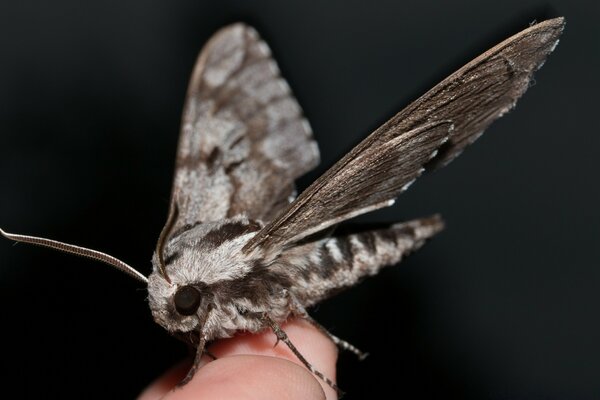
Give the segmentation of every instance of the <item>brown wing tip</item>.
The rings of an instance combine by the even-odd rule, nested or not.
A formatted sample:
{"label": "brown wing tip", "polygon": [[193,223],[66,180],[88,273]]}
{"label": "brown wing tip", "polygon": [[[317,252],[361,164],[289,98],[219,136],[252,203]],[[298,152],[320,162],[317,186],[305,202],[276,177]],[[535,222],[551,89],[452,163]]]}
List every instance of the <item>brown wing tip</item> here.
{"label": "brown wing tip", "polygon": [[532,28],[542,28],[549,27],[561,30],[561,32],[565,25],[565,17],[561,16],[562,17],[558,17],[542,21],[533,25],[532,24]]}
{"label": "brown wing tip", "polygon": [[538,27],[542,29],[554,31],[557,38],[562,33],[566,24],[565,18],[561,16],[556,18],[543,21],[537,24],[532,26],[533,29]]}
{"label": "brown wing tip", "polygon": [[557,17],[557,18],[546,20],[531,26],[531,27],[523,31],[523,33],[530,34],[538,34],[541,45],[548,48],[547,54],[551,53],[554,49],[558,42],[558,40],[564,29],[565,25],[565,17]]}

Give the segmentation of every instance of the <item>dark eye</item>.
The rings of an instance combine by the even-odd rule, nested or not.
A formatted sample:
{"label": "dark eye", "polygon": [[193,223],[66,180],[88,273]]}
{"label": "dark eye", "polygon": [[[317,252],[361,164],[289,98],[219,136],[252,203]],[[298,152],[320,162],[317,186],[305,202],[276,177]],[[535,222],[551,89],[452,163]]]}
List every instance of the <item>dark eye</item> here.
{"label": "dark eye", "polygon": [[182,315],[187,316],[194,314],[198,309],[200,305],[201,301],[201,295],[200,291],[196,288],[189,285],[178,288],[174,296],[174,301],[175,307],[178,313]]}

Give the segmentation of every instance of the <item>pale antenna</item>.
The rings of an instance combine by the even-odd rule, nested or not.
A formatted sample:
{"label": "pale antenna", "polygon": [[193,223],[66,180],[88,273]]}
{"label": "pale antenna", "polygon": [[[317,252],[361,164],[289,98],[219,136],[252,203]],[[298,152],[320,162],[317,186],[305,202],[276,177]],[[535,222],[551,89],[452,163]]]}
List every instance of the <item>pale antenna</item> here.
{"label": "pale antenna", "polygon": [[148,278],[127,264],[110,255],[94,250],[53,240],[45,238],[9,233],[1,229],[0,230],[0,234],[10,240],[46,247],[68,253],[84,257],[103,262],[114,267],[136,279],[146,284],[148,283]]}

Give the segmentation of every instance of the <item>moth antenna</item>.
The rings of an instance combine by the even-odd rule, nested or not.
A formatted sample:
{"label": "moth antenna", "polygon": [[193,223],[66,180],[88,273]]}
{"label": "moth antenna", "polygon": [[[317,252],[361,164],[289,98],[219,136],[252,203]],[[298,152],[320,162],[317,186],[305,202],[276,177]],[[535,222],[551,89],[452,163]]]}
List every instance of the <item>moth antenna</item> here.
{"label": "moth antenna", "polygon": [[27,243],[53,249],[103,262],[116,268],[134,278],[146,284],[148,283],[148,278],[127,264],[114,257],[102,252],[45,238],[9,233],[0,228],[0,234],[6,238],[13,241]]}
{"label": "moth antenna", "polygon": [[163,277],[167,280],[168,283],[172,283],[166,272],[166,268],[164,260],[164,247],[165,247],[167,238],[171,231],[177,219],[179,211],[176,199],[176,196],[173,196],[173,200],[169,209],[169,214],[166,223],[161,232],[157,243],[156,250],[158,258],[158,263],[159,271]]}

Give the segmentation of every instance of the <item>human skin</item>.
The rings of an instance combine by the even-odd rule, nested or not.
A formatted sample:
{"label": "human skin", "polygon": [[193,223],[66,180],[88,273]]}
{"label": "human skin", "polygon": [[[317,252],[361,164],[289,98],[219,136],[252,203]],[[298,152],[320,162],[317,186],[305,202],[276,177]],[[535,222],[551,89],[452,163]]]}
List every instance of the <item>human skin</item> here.
{"label": "human skin", "polygon": [[[257,334],[241,333],[232,338],[220,340],[211,345],[209,349],[218,359],[212,360],[205,356],[200,368],[191,381],[182,387],[176,387],[186,374],[190,364],[185,362],[173,367],[152,383],[140,394],[139,400],[155,400],[160,399],[173,400],[196,399],[234,399],[245,400],[254,399],[311,400],[323,399],[332,400],[337,398],[335,391],[308,371],[287,347],[284,343],[280,342],[275,346],[276,338],[272,331],[266,330]],[[282,327],[299,350],[313,365],[326,376],[335,380],[335,366],[337,358],[337,348],[332,342],[314,327],[304,320],[296,319],[286,322]]]}

